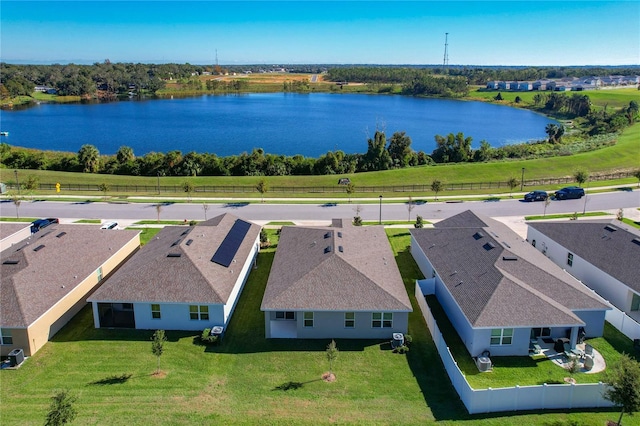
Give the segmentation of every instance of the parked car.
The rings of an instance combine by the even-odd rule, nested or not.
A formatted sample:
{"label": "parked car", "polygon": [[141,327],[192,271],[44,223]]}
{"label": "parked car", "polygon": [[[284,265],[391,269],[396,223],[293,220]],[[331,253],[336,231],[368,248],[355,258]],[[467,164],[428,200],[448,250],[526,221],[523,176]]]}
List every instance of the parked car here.
{"label": "parked car", "polygon": [[524,195],[524,201],[542,201],[547,200],[548,196],[547,192],[539,190],[534,190]]}
{"label": "parked car", "polygon": [[104,222],[106,223],[102,224],[101,229],[117,229],[118,223],[116,222]]}
{"label": "parked car", "polygon": [[55,218],[42,218],[44,219],[39,219],[32,222],[31,227],[31,233],[35,233],[44,228],[54,223],[59,223],[59,219]]}
{"label": "parked car", "polygon": [[569,186],[571,187],[566,187],[559,190],[555,192],[555,198],[559,200],[566,199],[578,199],[582,198],[585,194],[584,189],[580,187],[574,186]]}

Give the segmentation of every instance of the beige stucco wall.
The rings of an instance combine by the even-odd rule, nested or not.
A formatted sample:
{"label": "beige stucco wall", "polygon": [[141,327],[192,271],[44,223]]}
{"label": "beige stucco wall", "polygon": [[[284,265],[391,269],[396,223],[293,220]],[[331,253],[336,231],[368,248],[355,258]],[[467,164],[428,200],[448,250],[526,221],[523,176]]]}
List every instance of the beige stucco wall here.
{"label": "beige stucco wall", "polygon": [[[10,346],[2,345],[2,355],[7,355],[13,348],[22,348],[26,356],[31,356],[36,352],[84,307],[88,296],[99,287],[98,276],[97,269],[69,293],[29,326],[27,330],[27,335],[17,339],[18,330],[12,329],[14,343]],[[139,233],[124,246],[102,264],[103,280],[140,247]]]}

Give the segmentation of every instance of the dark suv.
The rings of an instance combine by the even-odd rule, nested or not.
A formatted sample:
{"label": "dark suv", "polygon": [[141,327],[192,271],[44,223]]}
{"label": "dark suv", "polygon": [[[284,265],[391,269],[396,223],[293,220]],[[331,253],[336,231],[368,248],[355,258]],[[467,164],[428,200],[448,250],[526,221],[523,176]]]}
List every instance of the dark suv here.
{"label": "dark suv", "polygon": [[568,199],[578,199],[582,198],[585,194],[584,189],[580,187],[574,186],[569,186],[571,187],[566,187],[559,190],[555,192],[555,197],[557,200]]}
{"label": "dark suv", "polygon": [[59,223],[59,220],[56,218],[46,218],[44,219],[39,219],[35,221],[33,221],[30,230],[31,228],[31,233],[35,233],[44,228],[54,223]]}

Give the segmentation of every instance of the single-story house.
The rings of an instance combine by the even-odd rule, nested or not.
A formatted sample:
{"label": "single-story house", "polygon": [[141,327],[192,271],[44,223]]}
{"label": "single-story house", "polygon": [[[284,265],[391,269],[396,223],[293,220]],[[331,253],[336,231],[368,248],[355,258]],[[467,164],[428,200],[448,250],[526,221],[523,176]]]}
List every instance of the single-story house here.
{"label": "single-story house", "polygon": [[260,309],[265,313],[265,333],[267,338],[329,338],[390,339],[393,333],[407,333],[408,317],[412,307],[383,226],[353,226],[350,220],[333,220],[333,227],[283,227]]}
{"label": "single-story house", "polygon": [[435,224],[433,228],[411,229],[411,253],[427,279],[420,284],[424,293],[435,295],[472,356],[477,356],[488,350],[493,355],[527,355],[532,339],[569,338],[573,349],[582,330],[585,337],[601,336],[604,328],[605,313],[610,308],[608,304],[544,256],[504,224],[468,210]]}
{"label": "single-story house", "polygon": [[180,226],[166,226],[88,299],[92,303],[95,327],[115,327],[145,329],[183,330],[201,330],[215,326],[226,327],[258,253],[260,226],[243,220],[231,214],[224,214],[190,227]]}
{"label": "single-story house", "polygon": [[22,349],[26,356],[33,355],[75,315],[86,305],[86,298],[140,246],[139,232],[130,230],[114,231],[102,230],[95,226],[54,224],[1,252],[0,323],[0,349],[3,356],[15,349]]}
{"label": "single-story house", "polygon": [[638,264],[640,260],[640,231],[618,220],[590,221],[532,222],[528,223],[527,241],[557,265],[575,277],[619,309],[640,323],[640,268]]}

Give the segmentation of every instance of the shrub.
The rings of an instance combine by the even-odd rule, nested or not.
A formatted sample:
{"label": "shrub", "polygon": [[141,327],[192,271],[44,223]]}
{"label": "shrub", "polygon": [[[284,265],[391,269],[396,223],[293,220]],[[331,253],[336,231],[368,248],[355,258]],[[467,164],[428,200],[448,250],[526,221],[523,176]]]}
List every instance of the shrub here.
{"label": "shrub", "polygon": [[209,328],[205,328],[202,333],[200,337],[201,342],[208,345],[212,345],[218,342],[218,336],[216,335],[211,335],[211,329]]}

